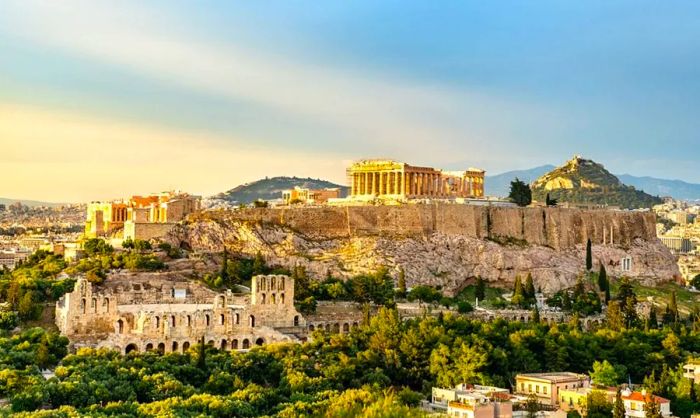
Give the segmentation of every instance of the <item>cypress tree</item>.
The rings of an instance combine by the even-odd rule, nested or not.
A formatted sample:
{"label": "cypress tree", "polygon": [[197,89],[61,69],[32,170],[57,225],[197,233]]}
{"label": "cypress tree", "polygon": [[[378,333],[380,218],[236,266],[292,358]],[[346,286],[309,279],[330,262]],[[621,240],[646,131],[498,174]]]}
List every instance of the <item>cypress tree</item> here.
{"label": "cypress tree", "polygon": [[612,418],[625,418],[625,409],[623,401],[622,402],[621,391],[619,387],[618,387],[613,407],[613,411]]}
{"label": "cypress tree", "polygon": [[651,329],[659,328],[658,327],[658,321],[656,312],[656,308],[652,305],[650,312],[648,320],[650,330]]}
{"label": "cypress tree", "polygon": [[485,284],[484,280],[480,277],[478,277],[476,283],[475,293],[475,297],[480,301],[483,301],[485,298]]}
{"label": "cypress tree", "polygon": [[525,298],[529,301],[533,301],[535,298],[535,290],[533,280],[531,273],[528,273],[524,290],[524,294]]}
{"label": "cypress tree", "polygon": [[228,282],[229,278],[228,267],[228,257],[227,250],[224,246],[223,256],[222,267],[221,266],[220,276],[224,282]]}
{"label": "cypress tree", "polygon": [[523,287],[521,281],[520,276],[516,276],[513,295],[510,302],[514,305],[522,306],[525,304],[525,300],[523,292]]}
{"label": "cypress tree", "polygon": [[540,313],[536,303],[532,312],[532,322],[536,323],[540,323],[541,318],[540,317]]}
{"label": "cypress tree", "polygon": [[404,269],[400,269],[398,277],[398,296],[401,298],[405,298],[407,293],[405,275]]}
{"label": "cypress tree", "polygon": [[586,247],[586,270],[589,271],[592,269],[592,244],[590,238],[587,240]]}
{"label": "cypress tree", "polygon": [[677,302],[676,293],[676,291],[672,291],[670,300],[668,308],[673,322],[677,323],[679,318]]}
{"label": "cypress tree", "polygon": [[598,283],[599,289],[600,291],[604,291],[609,288],[609,283],[608,283],[606,270],[603,264],[601,262],[600,264],[600,268],[598,278]]}

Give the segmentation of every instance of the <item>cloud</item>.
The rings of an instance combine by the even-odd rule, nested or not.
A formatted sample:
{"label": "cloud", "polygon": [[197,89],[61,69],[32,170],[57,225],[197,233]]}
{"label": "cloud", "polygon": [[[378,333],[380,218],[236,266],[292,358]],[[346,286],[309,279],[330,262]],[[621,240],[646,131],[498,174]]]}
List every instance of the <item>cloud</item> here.
{"label": "cloud", "polygon": [[339,157],[321,153],[309,156],[287,151],[278,152],[251,146],[255,141],[250,138],[233,141],[229,138],[189,134],[157,127],[87,117],[83,115],[0,103],[0,135],[4,150],[0,155],[0,165],[5,173],[12,173],[12,181],[3,182],[0,195],[12,198],[33,198],[52,201],[84,201],[119,197],[139,193],[177,189],[208,195],[226,190],[240,183],[274,175],[320,176],[340,182],[344,180],[344,167]]}

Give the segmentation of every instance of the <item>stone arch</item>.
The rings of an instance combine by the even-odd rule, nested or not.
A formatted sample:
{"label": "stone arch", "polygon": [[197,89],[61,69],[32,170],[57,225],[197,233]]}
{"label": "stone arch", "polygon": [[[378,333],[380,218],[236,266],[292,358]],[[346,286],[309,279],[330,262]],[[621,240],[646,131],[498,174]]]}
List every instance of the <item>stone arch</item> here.
{"label": "stone arch", "polygon": [[170,326],[174,328],[176,325],[176,319],[175,315],[171,315],[170,320]]}
{"label": "stone arch", "polygon": [[521,322],[525,322],[526,320],[524,316],[521,316],[520,319]]}
{"label": "stone arch", "polygon": [[93,313],[97,313],[97,298],[95,297],[94,296],[91,300],[91,305],[92,311]]}
{"label": "stone arch", "polygon": [[183,353],[184,352],[186,352],[190,347],[190,343],[187,341],[185,341],[182,346]]}
{"label": "stone arch", "polygon": [[205,316],[205,326],[210,326],[210,316],[211,315],[207,314]]}
{"label": "stone arch", "polygon": [[81,313],[85,314],[86,312],[86,305],[87,307],[86,299],[84,298],[82,298],[81,303]]}
{"label": "stone arch", "polygon": [[247,338],[242,341],[242,349],[249,349],[250,347],[250,343],[248,339]]}
{"label": "stone arch", "polygon": [[214,347],[214,340],[209,340],[207,343],[208,346]]}
{"label": "stone arch", "polygon": [[249,318],[249,326],[251,327],[255,327],[255,317],[254,315],[250,315]]}
{"label": "stone arch", "polygon": [[174,352],[177,352],[178,348],[178,343],[177,341],[173,341],[172,344],[172,350],[170,351]]}
{"label": "stone arch", "polygon": [[285,304],[285,295],[286,294],[282,293],[280,295],[280,304]]}
{"label": "stone arch", "polygon": [[260,346],[262,346],[264,343],[264,339],[261,337],[260,337],[256,339],[255,344],[255,345]]}
{"label": "stone arch", "polygon": [[332,327],[333,333],[340,333],[340,324],[338,323],[334,323]]}
{"label": "stone arch", "polygon": [[218,303],[219,307],[224,308],[226,305],[226,301],[225,296],[221,295],[218,298]]}
{"label": "stone arch", "polygon": [[236,325],[240,324],[240,314],[238,313],[237,312],[234,316],[234,322]]}
{"label": "stone arch", "polygon": [[327,323],[325,326],[325,330],[329,332],[331,331],[331,325]]}
{"label": "stone arch", "polygon": [[297,315],[295,315],[293,321],[293,325],[295,326],[299,326],[299,316]]}
{"label": "stone arch", "polygon": [[154,327],[154,328],[159,329],[160,327],[160,318],[159,316],[155,316]]}
{"label": "stone arch", "polygon": [[273,293],[271,295],[271,304],[273,304],[273,305],[277,303],[277,300],[276,295],[277,294]]}
{"label": "stone arch", "polygon": [[103,307],[105,312],[108,313],[109,313],[109,307],[110,299],[107,297],[106,296],[103,300]]}
{"label": "stone arch", "polygon": [[225,323],[225,316],[224,314],[220,314],[219,323],[220,325],[224,325]]}
{"label": "stone arch", "polygon": [[309,328],[308,326],[310,332],[313,332],[315,329],[314,325],[312,323],[310,326],[309,324]]}
{"label": "stone arch", "polygon": [[146,351],[152,351],[153,349],[153,345],[152,343],[148,343],[146,346]]}
{"label": "stone arch", "polygon": [[344,333],[348,333],[349,332],[349,328],[350,328],[348,323],[344,323],[343,326],[343,331]]}
{"label": "stone arch", "polygon": [[163,354],[165,353],[165,344],[162,342],[158,344],[157,349],[158,353]]}
{"label": "stone arch", "polygon": [[119,319],[117,322],[117,332],[118,334],[122,334],[124,331],[124,323],[122,319]]}
{"label": "stone arch", "polygon": [[226,339],[222,339],[221,341],[220,348],[222,350],[228,350],[228,341]]}
{"label": "stone arch", "polygon": [[238,348],[238,339],[233,339],[232,342],[231,348],[235,350],[239,349]]}
{"label": "stone arch", "polygon": [[352,326],[353,328],[357,328],[358,326],[358,322],[353,322]]}
{"label": "stone arch", "polygon": [[133,343],[131,343],[127,345],[125,349],[125,354],[129,354],[131,352],[138,352],[139,350],[137,344]]}
{"label": "stone arch", "polygon": [[186,321],[187,327],[191,327],[192,322],[191,319],[191,315],[187,315],[186,317]]}
{"label": "stone arch", "polygon": [[263,293],[261,295],[261,304],[265,304],[266,302],[266,295],[267,294]]}

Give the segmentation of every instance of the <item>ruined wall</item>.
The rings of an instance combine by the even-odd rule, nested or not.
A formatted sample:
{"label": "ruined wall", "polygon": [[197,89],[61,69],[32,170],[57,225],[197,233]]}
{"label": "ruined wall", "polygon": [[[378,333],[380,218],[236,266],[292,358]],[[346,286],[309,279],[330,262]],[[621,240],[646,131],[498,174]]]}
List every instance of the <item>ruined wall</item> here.
{"label": "ruined wall", "polygon": [[525,241],[529,244],[550,247],[557,250],[570,249],[591,239],[593,244],[603,244],[604,240],[609,244],[611,234],[615,245],[630,246],[636,240],[651,241],[656,239],[654,214],[650,212],[632,212],[559,208],[516,208],[437,203],[433,204],[413,204],[397,206],[302,207],[296,208],[247,209],[232,211],[211,212],[206,215],[220,221],[230,221],[235,220],[262,224],[283,226],[308,237],[322,239],[336,239],[366,236],[389,236],[406,237],[427,236],[434,233],[462,236],[479,239],[512,239]]}

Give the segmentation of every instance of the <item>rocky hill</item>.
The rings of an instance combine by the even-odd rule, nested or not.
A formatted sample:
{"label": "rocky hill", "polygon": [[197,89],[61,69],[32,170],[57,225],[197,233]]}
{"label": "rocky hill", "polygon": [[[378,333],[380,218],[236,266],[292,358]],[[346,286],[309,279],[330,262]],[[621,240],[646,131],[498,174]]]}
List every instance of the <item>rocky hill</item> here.
{"label": "rocky hill", "polygon": [[266,178],[241,185],[215,196],[216,199],[221,199],[233,204],[247,204],[257,200],[268,200],[280,198],[283,190],[294,188],[295,186],[312,189],[341,188],[341,197],[344,197],[348,191],[348,187],[335,184],[329,181],[317,179],[280,176],[278,177]]}
{"label": "rocky hill", "polygon": [[543,175],[532,184],[533,199],[543,202],[547,194],[561,202],[615,206],[628,209],[647,208],[662,202],[660,198],[635,189],[634,187],[625,185],[614,175],[605,169],[603,165],[579,156],[576,156],[563,165]]}
{"label": "rocky hill", "polygon": [[[198,252],[220,252],[225,246],[230,252],[251,256],[260,252],[269,263],[290,267],[303,264],[312,276],[322,280],[329,272],[336,277],[346,277],[375,271],[382,266],[387,266],[395,277],[403,269],[409,286],[428,283],[454,293],[480,276],[497,286],[511,287],[516,275],[532,274],[536,285],[549,292],[572,286],[584,269],[586,241],[590,238],[593,243],[594,264],[605,263],[609,276],[625,275],[647,283],[672,280],[679,275],[675,261],[668,249],[656,238],[654,214],[647,212],[630,212],[552,208],[509,208],[448,204],[413,204],[400,206],[369,206],[226,210],[203,212],[173,230],[166,240]],[[621,271],[621,259],[632,257],[632,271]]]}

